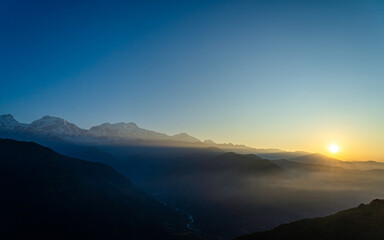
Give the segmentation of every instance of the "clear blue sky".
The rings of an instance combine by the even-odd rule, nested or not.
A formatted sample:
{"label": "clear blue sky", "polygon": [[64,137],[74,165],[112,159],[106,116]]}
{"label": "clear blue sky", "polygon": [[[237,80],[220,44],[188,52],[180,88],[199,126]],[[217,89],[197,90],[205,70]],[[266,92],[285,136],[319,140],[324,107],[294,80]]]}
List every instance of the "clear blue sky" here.
{"label": "clear blue sky", "polygon": [[[377,153],[366,157],[379,159],[379,144],[384,144],[384,14],[384,1],[210,1],[33,1],[1,0],[0,5],[0,113],[12,113],[20,122],[29,122],[44,115],[60,116],[85,128],[104,122],[135,121],[139,126],[167,133],[187,132],[201,139],[210,138],[219,142],[243,143],[257,147],[278,147],[286,149],[313,150],[320,149],[328,141],[338,141],[351,149],[362,145]],[[352,144],[350,139],[360,139]],[[356,152],[352,157],[363,155]]]}

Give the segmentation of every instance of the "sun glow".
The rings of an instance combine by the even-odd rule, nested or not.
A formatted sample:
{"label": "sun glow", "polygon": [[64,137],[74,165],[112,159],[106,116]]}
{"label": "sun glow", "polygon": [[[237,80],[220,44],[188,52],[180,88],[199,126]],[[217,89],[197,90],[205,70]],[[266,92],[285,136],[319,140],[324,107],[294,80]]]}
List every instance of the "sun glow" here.
{"label": "sun glow", "polygon": [[339,147],[337,145],[333,144],[331,144],[328,149],[331,153],[337,153],[339,151]]}

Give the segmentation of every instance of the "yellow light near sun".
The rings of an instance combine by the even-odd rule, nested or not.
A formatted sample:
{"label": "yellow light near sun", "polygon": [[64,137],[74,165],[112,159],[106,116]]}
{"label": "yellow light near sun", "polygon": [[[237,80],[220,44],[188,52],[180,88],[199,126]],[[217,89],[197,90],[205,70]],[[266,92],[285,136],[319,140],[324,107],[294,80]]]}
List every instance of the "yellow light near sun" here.
{"label": "yellow light near sun", "polygon": [[328,149],[331,153],[337,153],[339,151],[339,147],[337,145],[333,144],[331,144]]}

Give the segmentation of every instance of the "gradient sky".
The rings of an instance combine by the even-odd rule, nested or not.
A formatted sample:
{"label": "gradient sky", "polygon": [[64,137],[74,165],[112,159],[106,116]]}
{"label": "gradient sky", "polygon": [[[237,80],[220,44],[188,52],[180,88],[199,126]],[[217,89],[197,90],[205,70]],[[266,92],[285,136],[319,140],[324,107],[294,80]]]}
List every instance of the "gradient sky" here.
{"label": "gradient sky", "polygon": [[384,1],[255,1],[89,1],[33,1],[1,0],[0,5],[0,113],[10,113],[21,122],[30,122],[45,115],[60,116],[84,128],[104,122],[134,121],[141,127],[171,134],[186,132],[201,139],[211,139],[217,142],[229,142],[246,144],[255,147],[271,147],[289,150],[303,150],[323,153],[331,142],[337,143],[342,151],[336,156],[342,159],[384,160]]}

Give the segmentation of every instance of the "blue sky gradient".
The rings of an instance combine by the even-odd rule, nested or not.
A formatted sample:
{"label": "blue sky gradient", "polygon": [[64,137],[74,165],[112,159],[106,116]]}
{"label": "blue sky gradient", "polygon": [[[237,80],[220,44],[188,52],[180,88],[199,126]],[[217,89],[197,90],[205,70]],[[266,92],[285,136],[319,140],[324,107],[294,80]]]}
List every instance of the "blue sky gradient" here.
{"label": "blue sky gradient", "polygon": [[[23,122],[29,122],[44,115],[60,116],[85,128],[104,122],[135,121],[139,126],[171,134],[187,132],[201,139],[209,138],[219,142],[243,143],[257,147],[277,147],[290,150],[321,151],[329,141],[340,142],[341,148],[350,150],[346,158],[359,158],[384,159],[384,150],[378,150],[384,141],[384,1],[160,1],[31,1],[0,1],[0,109],[2,113],[10,113]],[[360,152],[353,150],[356,146],[365,148]]]}

